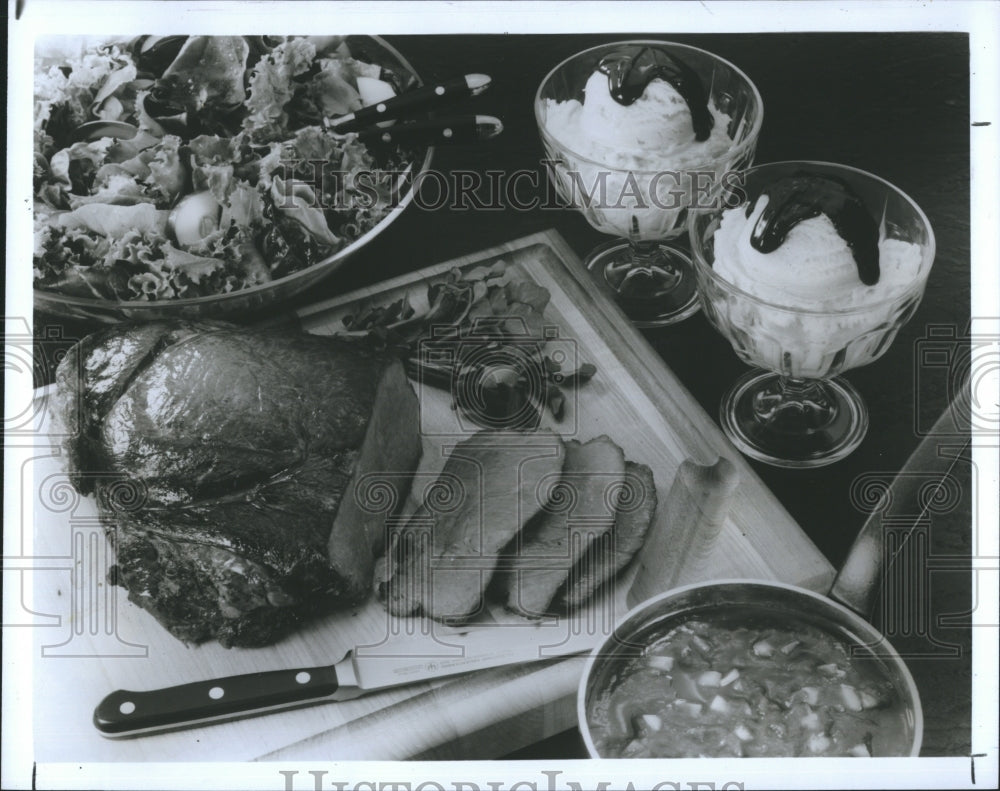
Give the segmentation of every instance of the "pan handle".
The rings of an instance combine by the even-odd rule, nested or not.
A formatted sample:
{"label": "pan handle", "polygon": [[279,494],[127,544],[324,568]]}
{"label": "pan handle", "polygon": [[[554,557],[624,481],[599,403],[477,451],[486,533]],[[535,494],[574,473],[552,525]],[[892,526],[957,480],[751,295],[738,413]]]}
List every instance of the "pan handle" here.
{"label": "pan handle", "polygon": [[[968,414],[970,392],[967,378],[955,397],[908,460],[875,507],[858,534],[828,595],[869,621],[880,589],[883,572],[900,553],[934,499],[934,494],[926,490],[928,479],[934,479],[940,487],[958,460],[967,453],[971,438],[968,426],[956,427],[955,414]],[[884,527],[884,518],[892,502],[920,504],[919,515],[914,519],[904,541],[898,543],[893,556],[886,557]]]}

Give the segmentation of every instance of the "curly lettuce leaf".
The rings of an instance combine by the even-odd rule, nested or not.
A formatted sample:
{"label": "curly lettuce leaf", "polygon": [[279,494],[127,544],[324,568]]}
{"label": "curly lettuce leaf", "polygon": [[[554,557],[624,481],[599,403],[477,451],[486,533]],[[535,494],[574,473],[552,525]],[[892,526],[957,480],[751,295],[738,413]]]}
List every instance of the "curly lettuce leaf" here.
{"label": "curly lettuce leaf", "polygon": [[160,208],[170,207],[183,190],[186,182],[186,172],[180,158],[180,139],[174,136],[168,136],[129,159],[119,162],[108,162],[96,170],[89,196],[69,195],[69,204],[72,209],[90,203],[116,205],[133,205],[139,203],[152,203]]}
{"label": "curly lettuce leaf", "polygon": [[125,116],[126,104],[120,100],[117,107],[103,107],[137,75],[135,63],[123,47],[117,44],[108,44],[99,47],[81,46],[80,50],[56,64],[45,58],[37,65],[34,87],[35,108],[34,115],[35,131],[43,130],[51,141],[49,150],[41,150],[45,155],[70,145],[80,124],[100,117]]}
{"label": "curly lettuce leaf", "polygon": [[258,62],[250,78],[249,93],[246,103],[248,114],[244,122],[245,129],[257,140],[263,142],[280,139],[288,135],[288,114],[285,109],[296,89],[295,78],[311,69],[315,53],[315,46],[308,39],[290,39],[274,49]]}
{"label": "curly lettuce leaf", "polygon": [[235,141],[231,138],[204,135],[196,138],[188,145],[191,155],[192,186],[195,192],[210,191],[220,205],[225,205],[232,186],[237,158]]}
{"label": "curly lettuce leaf", "polygon": [[341,61],[326,59],[319,61],[319,71],[296,92],[289,103],[288,112],[295,126],[306,124],[319,124],[326,118],[335,118],[356,111],[362,107],[362,102],[351,72],[347,70]]}
{"label": "curly lettuce leaf", "polygon": [[184,189],[186,180],[186,172],[180,158],[181,139],[175,136],[169,135],[163,138],[158,145],[146,150],[140,157],[148,157],[147,162],[149,173],[144,182],[148,189],[148,193],[155,198],[158,205],[171,204],[178,198]]}
{"label": "curly lettuce leaf", "polygon": [[245,181],[238,181],[233,184],[227,200],[223,205],[220,220],[220,227],[225,229],[234,226],[238,228],[253,228],[259,226],[264,221],[264,202],[260,192]]}
{"label": "curly lettuce leaf", "polygon": [[49,161],[49,181],[65,191],[83,195],[89,194],[97,171],[104,162],[111,139],[107,138],[97,141],[76,143],[55,153]]}
{"label": "curly lettuce leaf", "polygon": [[92,267],[103,263],[110,248],[110,240],[89,233],[81,229],[45,225],[35,232],[33,263],[35,284],[42,288],[80,296],[108,296],[99,289],[99,284],[84,277],[82,273],[89,272]]}
{"label": "curly lettuce leaf", "polygon": [[286,181],[276,176],[272,182],[271,197],[276,209],[288,218],[301,225],[319,244],[332,249],[339,245],[340,240],[329,228],[317,194],[311,186],[302,182]]}

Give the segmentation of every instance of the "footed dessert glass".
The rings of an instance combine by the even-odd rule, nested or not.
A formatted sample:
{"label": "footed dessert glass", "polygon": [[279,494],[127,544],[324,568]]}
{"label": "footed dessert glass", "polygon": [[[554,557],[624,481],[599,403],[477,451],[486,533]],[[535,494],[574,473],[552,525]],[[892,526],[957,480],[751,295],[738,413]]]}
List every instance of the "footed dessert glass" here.
{"label": "footed dessert glass", "polygon": [[[534,99],[535,116],[545,150],[549,175],[561,199],[584,215],[593,228],[617,238],[594,249],[584,262],[598,283],[609,291],[635,325],[642,328],[669,325],[693,314],[699,307],[690,256],[671,241],[683,236],[687,208],[708,205],[720,190],[725,174],[746,168],[752,160],[763,117],[762,101],[756,87],[742,71],[716,55],[694,47],[658,40],[612,42],[577,53],[556,66],[543,80]],[[680,63],[690,86],[692,72],[710,104],[716,130],[708,145],[657,142],[655,132],[647,146],[635,144],[645,133],[631,134],[630,123],[592,117],[569,132],[559,126],[564,115],[558,106],[570,103],[588,106],[584,87],[606,59],[631,48],[631,52],[647,50]],[[635,124],[645,126],[656,123],[655,116]],[[620,131],[624,140],[620,146],[614,143]],[[669,111],[666,124],[676,123]]]}
{"label": "footed dessert glass", "polygon": [[[823,466],[844,458],[860,444],[868,430],[868,412],[862,398],[850,384],[836,375],[846,370],[871,363],[886,352],[901,327],[912,317],[923,295],[935,252],[934,233],[924,213],[906,194],[876,175],[845,166],[818,162],[782,162],[751,167],[743,176],[744,184],[725,194],[717,208],[690,214],[688,224],[701,302],[707,319],[729,340],[740,359],[757,367],[739,379],[721,401],[720,423],[727,436],[748,456],[776,466],[799,468]],[[766,300],[737,286],[719,274],[716,267],[722,256],[734,254],[716,235],[725,212],[734,208],[744,214],[750,197],[758,194],[763,186],[805,171],[842,180],[859,197],[878,227],[882,262],[893,263],[880,243],[887,238],[914,246],[906,250],[917,271],[903,282],[887,283],[884,295],[876,286],[863,290],[866,296],[831,308],[831,293],[815,295],[822,307],[811,306],[808,300]],[[809,261],[801,260],[803,278],[808,277],[809,266],[823,266],[822,251],[809,251]],[[884,271],[882,281],[893,279]]]}

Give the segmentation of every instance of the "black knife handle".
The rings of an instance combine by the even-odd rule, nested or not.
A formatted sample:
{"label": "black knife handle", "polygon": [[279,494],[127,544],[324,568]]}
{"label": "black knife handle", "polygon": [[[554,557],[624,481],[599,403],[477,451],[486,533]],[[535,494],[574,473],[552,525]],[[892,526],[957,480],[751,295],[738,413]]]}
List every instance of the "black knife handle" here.
{"label": "black knife handle", "polygon": [[331,122],[332,128],[338,132],[354,131],[382,121],[399,118],[409,113],[428,110],[464,98],[479,94],[489,83],[489,78],[484,75],[472,74],[426,85],[362,108],[349,115]]}
{"label": "black knife handle", "polygon": [[503,130],[502,122],[494,116],[480,115],[468,115],[448,118],[434,118],[404,123],[398,123],[390,127],[366,129],[358,133],[359,139],[367,144],[377,142],[388,144],[433,145],[480,142],[496,136]]}
{"label": "black knife handle", "polygon": [[169,730],[270,711],[320,700],[335,693],[339,686],[335,665],[318,667],[271,671],[239,675],[147,691],[116,690],[104,698],[95,709],[93,719],[95,727],[105,736],[116,738]]}

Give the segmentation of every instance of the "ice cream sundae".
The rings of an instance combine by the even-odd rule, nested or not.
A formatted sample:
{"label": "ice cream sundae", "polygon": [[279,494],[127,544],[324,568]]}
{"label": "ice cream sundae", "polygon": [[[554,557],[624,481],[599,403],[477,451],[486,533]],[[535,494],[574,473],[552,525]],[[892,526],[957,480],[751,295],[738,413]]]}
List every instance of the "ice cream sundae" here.
{"label": "ice cream sundae", "polygon": [[583,100],[546,100],[546,124],[551,135],[572,151],[591,160],[618,168],[647,171],[669,168],[679,170],[711,160],[726,152],[734,144],[727,131],[731,118],[709,101],[699,77],[679,59],[665,52],[645,47],[633,56],[628,47],[604,57],[585,84]]}
{"label": "ice cream sundae", "polygon": [[690,261],[663,241],[681,233],[686,210],[708,204],[720,188],[722,174],[745,167],[751,160],[762,120],[760,94],[743,73],[712,53],[668,41],[627,41],[595,47],[568,58],[545,78],[536,96],[535,111],[551,178],[562,200],[582,213],[593,227],[620,240],[597,249],[584,262],[597,279],[608,286],[631,319],[640,327],[658,326],[683,319],[698,309]]}
{"label": "ice cream sundae", "polygon": [[714,237],[714,273],[754,300],[742,299],[737,295],[716,303],[716,309],[750,338],[746,352],[753,362],[800,377],[826,376],[834,366],[840,371],[873,360],[889,345],[866,343],[866,335],[887,322],[897,308],[896,299],[922,282],[923,251],[919,244],[887,237],[867,207],[846,182],[831,176],[801,172],[766,184],[757,196],[742,206],[724,211]]}
{"label": "ice cream sundae", "polygon": [[[575,205],[587,199],[601,230],[626,238],[656,239],[666,237],[676,227],[682,210],[691,203],[691,188],[708,187],[713,175],[728,165],[725,156],[736,144],[729,131],[733,120],[707,92],[699,74],[680,57],[648,45],[634,44],[617,48],[600,58],[587,78],[579,98],[546,98],[541,109],[545,134],[551,136],[566,167],[562,188],[564,198]],[[693,184],[687,171],[696,169],[705,174],[703,183]]]}
{"label": "ice cream sundae", "polygon": [[866,434],[869,419],[862,397],[839,373],[874,361],[888,350],[897,332],[914,313],[921,299],[934,256],[934,236],[926,217],[909,197],[880,178],[847,166],[817,162],[781,162],[753,167],[741,174],[742,185],[729,193],[718,207],[691,215],[688,223],[702,309],[743,361],[758,367],[741,377],[723,398],[719,411],[722,428],[736,446],[755,459],[786,467],[814,467],[839,460],[856,448]]}

